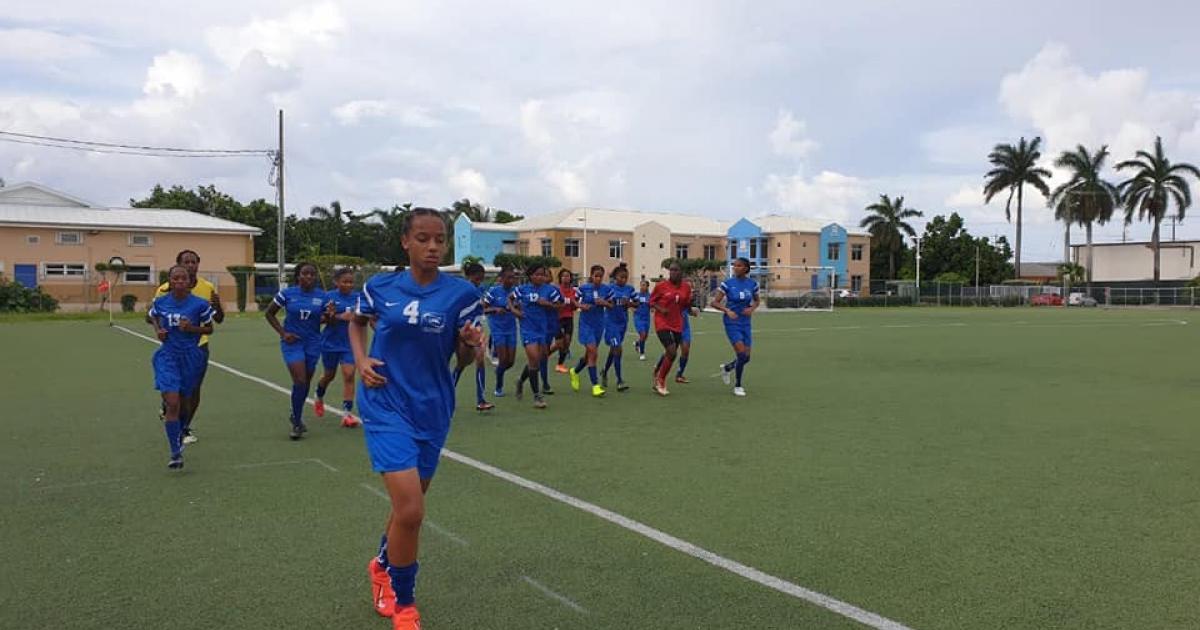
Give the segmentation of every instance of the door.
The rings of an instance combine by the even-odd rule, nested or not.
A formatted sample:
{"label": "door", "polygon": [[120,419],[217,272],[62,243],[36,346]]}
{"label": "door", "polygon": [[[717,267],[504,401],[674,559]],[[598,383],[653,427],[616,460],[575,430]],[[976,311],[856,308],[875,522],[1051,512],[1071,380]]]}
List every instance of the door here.
{"label": "door", "polygon": [[16,264],[14,267],[14,277],[16,282],[28,288],[34,288],[37,284],[37,264]]}

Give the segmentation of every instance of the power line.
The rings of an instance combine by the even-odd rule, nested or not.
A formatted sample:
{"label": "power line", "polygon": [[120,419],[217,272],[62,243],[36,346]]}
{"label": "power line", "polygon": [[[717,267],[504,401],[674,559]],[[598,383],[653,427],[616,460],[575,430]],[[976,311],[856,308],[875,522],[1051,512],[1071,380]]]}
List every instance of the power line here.
{"label": "power line", "polygon": [[267,149],[189,149],[173,147],[164,147],[110,143],[44,136],[6,131],[0,131],[0,141],[22,144],[100,153],[163,157],[242,157],[250,155],[261,155],[272,156],[275,151]]}
{"label": "power line", "polygon": [[159,153],[144,151],[127,150],[72,146],[10,138],[0,135],[0,141],[20,144],[73,150],[93,153],[127,155],[154,157],[185,158],[223,158],[246,157],[252,155],[265,155],[270,158],[271,153],[232,153],[228,154],[214,153],[198,153],[194,154],[178,152],[174,153]]}

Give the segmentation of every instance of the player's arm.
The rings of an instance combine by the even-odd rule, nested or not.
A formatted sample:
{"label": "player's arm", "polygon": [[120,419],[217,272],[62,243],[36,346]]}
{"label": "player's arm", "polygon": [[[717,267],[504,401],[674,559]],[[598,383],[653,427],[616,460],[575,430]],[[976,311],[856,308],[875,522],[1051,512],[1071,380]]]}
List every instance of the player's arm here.
{"label": "player's arm", "polygon": [[147,313],[146,321],[152,325],[155,331],[155,334],[159,341],[165,341],[167,334],[167,330],[160,325],[156,310],[153,303]]}
{"label": "player's arm", "polygon": [[377,373],[374,368],[384,365],[383,361],[369,356],[366,349],[367,333],[366,329],[368,324],[374,325],[374,317],[375,313],[372,300],[365,286],[363,292],[359,299],[358,304],[352,320],[348,326],[348,339],[355,362],[356,370],[364,385],[371,388],[383,386],[387,382],[387,378]]}
{"label": "player's arm", "polygon": [[663,293],[659,291],[658,287],[656,286],[649,299],[649,304],[654,311],[663,314],[669,314],[669,308],[663,302]]}
{"label": "player's arm", "polygon": [[294,343],[300,338],[293,333],[285,331],[276,316],[281,308],[281,292],[269,305],[265,314],[265,318],[269,325],[272,327],[282,340],[288,343]]}
{"label": "player's arm", "polygon": [[508,296],[508,310],[512,312],[516,317],[523,319],[524,317],[524,313],[523,309],[519,303],[514,297],[514,293]]}
{"label": "player's arm", "polygon": [[210,299],[210,304],[213,310],[213,319],[215,323],[220,324],[225,320],[225,315],[219,294],[218,294],[215,284]]}
{"label": "player's arm", "polygon": [[760,298],[759,291],[755,290],[753,293],[753,298],[751,304],[742,312],[746,315],[751,315],[759,308],[760,304]]}
{"label": "player's arm", "polygon": [[480,311],[480,305],[477,300],[474,304],[469,304],[458,313],[458,320],[460,327],[457,336],[456,353],[461,365],[468,365],[474,360],[476,351],[482,346],[483,338],[483,328],[478,322]]}
{"label": "player's arm", "polygon": [[733,310],[725,306],[726,295],[723,287],[719,287],[714,293],[713,297],[709,305],[710,307],[722,312],[731,319],[736,319],[737,315]]}

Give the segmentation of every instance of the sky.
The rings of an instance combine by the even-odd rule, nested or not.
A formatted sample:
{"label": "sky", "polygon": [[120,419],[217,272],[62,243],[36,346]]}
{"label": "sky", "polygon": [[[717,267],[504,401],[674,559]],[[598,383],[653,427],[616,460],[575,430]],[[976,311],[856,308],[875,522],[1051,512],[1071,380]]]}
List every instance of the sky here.
{"label": "sky", "polygon": [[[581,205],[690,213],[730,219],[782,212],[855,226],[880,193],[900,197],[927,217],[959,211],[973,234],[1014,236],[1001,197],[985,206],[981,194],[988,153],[994,144],[1041,135],[1048,157],[1078,145],[1109,145],[1114,164],[1161,138],[1171,159],[1200,164],[1200,40],[1195,34],[1200,2],[927,1],[585,2],[285,2],[248,0],[171,3],[8,0],[0,6],[0,130],[108,142],[193,148],[274,148],[277,111],[285,110],[286,198],[292,214],[338,199],[349,210],[366,210],[401,203],[442,207],[461,197],[529,216]],[[91,154],[0,142],[0,177],[9,182],[36,181],[103,204],[123,205],[156,185],[215,185],[241,199],[272,198],[267,158],[173,159]],[[1027,195],[1023,261],[1060,259],[1065,235],[1040,194]],[[1117,221],[1096,230],[1097,243],[1149,238],[1149,225]],[[1176,237],[1200,239],[1200,209],[1192,208]]]}

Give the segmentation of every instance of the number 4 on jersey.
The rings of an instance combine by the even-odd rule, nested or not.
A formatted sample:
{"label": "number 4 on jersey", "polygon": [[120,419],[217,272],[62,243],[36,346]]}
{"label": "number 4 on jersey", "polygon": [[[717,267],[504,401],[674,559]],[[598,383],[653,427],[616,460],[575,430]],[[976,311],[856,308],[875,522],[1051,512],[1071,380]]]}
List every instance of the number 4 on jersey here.
{"label": "number 4 on jersey", "polygon": [[402,314],[408,317],[407,323],[414,325],[418,323],[420,313],[419,308],[419,300],[414,300],[402,309]]}

